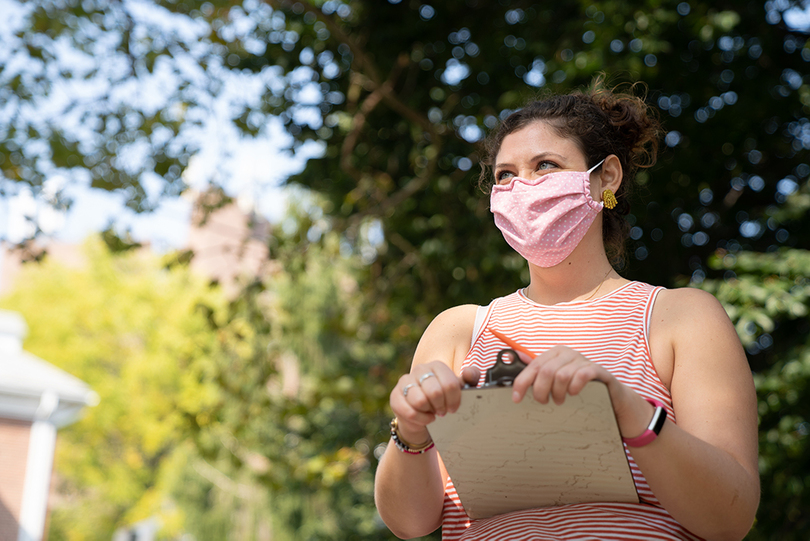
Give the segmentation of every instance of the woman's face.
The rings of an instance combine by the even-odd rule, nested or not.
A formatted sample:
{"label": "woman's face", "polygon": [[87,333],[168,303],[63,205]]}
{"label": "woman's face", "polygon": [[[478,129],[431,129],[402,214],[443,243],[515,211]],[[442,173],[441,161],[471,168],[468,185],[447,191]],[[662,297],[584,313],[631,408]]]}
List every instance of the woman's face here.
{"label": "woman's face", "polygon": [[513,177],[533,179],[555,171],[584,171],[588,169],[586,159],[576,142],[572,139],[561,137],[553,127],[542,121],[536,121],[506,136],[503,140],[495,161],[494,174],[496,184],[508,184]]}

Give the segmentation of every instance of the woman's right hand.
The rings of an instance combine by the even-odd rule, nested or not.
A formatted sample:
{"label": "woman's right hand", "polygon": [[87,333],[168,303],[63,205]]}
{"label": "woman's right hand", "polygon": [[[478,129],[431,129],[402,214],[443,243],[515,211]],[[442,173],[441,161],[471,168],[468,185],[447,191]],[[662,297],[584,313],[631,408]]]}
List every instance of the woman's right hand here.
{"label": "woman's right hand", "polygon": [[464,369],[461,377],[456,376],[452,369],[446,364],[440,361],[431,362],[415,365],[410,373],[402,376],[390,394],[390,405],[398,421],[398,430],[403,439],[416,446],[427,441],[430,437],[426,427],[435,420],[436,416],[442,417],[448,413],[454,413],[460,405],[461,391],[465,383],[476,385],[479,379],[478,368],[470,367]]}

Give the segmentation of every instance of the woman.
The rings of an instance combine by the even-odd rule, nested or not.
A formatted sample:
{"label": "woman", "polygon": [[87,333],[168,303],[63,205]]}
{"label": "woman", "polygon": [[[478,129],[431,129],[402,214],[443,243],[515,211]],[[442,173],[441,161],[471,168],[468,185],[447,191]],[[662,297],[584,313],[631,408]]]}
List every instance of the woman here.
{"label": "woman", "polygon": [[[751,374],[736,333],[721,305],[707,293],[689,288],[669,290],[626,280],[614,271],[609,257],[620,256],[626,232],[627,197],[637,168],[654,163],[659,127],[640,98],[605,90],[598,81],[590,91],[536,101],[507,118],[489,142],[489,165],[494,175],[490,204],[497,224],[509,244],[528,260],[531,280],[526,288],[482,308],[469,305],[454,307],[437,316],[419,341],[410,373],[402,376],[391,393],[390,404],[396,418],[392,438],[378,467],[374,493],[381,518],[398,537],[409,538],[425,535],[441,526],[444,539],[742,539],[752,524],[759,501],[756,401]],[[514,381],[513,401],[529,396],[542,403],[562,403],[567,395],[576,395],[588,381],[599,380],[607,384],[641,504],[590,503],[521,511],[472,522],[466,515],[427,431],[432,421],[458,409],[463,382],[482,383],[482,373],[493,364],[498,350],[507,347],[486,329],[498,330],[532,351],[542,351]]]}

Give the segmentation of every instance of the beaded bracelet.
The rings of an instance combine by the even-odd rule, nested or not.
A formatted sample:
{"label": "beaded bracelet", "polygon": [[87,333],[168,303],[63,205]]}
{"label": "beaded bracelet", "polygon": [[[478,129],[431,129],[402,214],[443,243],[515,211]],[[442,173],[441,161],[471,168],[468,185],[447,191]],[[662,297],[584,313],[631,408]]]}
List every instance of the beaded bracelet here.
{"label": "beaded bracelet", "polygon": [[398,432],[398,421],[395,416],[390,422],[391,436],[397,448],[404,453],[416,455],[422,454],[433,448],[435,444],[431,438],[426,442],[418,446],[413,446],[405,442],[400,436]]}

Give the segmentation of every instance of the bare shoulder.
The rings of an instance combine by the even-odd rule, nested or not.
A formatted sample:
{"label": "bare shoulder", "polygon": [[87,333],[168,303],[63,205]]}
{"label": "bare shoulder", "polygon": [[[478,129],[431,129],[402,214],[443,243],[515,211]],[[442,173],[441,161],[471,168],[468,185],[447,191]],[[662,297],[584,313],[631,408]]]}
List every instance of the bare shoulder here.
{"label": "bare shoulder", "polygon": [[458,372],[461,362],[468,352],[472,337],[474,323],[478,307],[477,305],[460,305],[444,311],[437,315],[427,328],[419,341],[413,362],[413,366],[436,360],[440,360]]}
{"label": "bare shoulder", "polygon": [[654,362],[664,384],[674,392],[672,385],[679,374],[681,379],[687,374],[725,367],[741,370],[747,363],[741,344],[733,325],[720,302],[708,292],[689,287],[661,291],[654,305],[650,321],[650,339]]}
{"label": "bare shoulder", "polygon": [[721,303],[711,294],[703,290],[687,287],[675,289],[669,289],[661,291],[655,304],[652,316],[655,323],[672,331],[708,330],[721,328],[731,328],[731,323]]}
{"label": "bare shoulder", "polygon": [[[461,327],[468,326],[471,333],[478,305],[466,304],[450,308],[438,314],[431,324],[432,327],[434,324],[443,325],[448,325],[452,327]],[[469,320],[471,316],[474,320]]]}
{"label": "bare shoulder", "polygon": [[692,311],[696,309],[707,309],[724,311],[719,301],[711,294],[703,290],[691,287],[682,287],[684,288],[665,289],[660,292],[656,306],[660,305],[665,306],[669,309],[675,309]]}
{"label": "bare shoulder", "polygon": [[663,331],[668,339],[674,355],[673,371],[674,379],[690,378],[690,374],[699,377],[705,377],[711,374],[717,378],[722,374],[728,382],[728,372],[739,372],[747,380],[751,377],[746,358],[738,336],[733,325],[721,303],[709,293],[695,288],[681,288],[661,292],[655,306],[653,313],[653,324]]}

